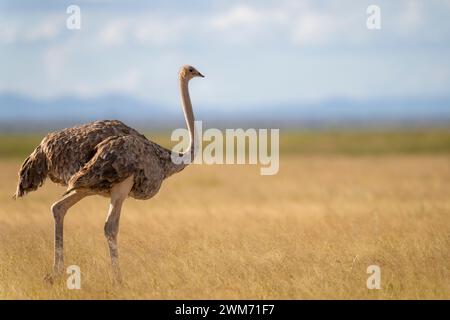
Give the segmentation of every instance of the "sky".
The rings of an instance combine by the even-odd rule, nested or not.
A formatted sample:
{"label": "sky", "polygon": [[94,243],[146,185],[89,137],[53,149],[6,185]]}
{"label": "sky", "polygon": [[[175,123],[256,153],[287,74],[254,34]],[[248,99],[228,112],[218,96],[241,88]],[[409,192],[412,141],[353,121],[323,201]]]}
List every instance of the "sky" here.
{"label": "sky", "polygon": [[[191,87],[191,95],[199,107],[212,105],[231,110],[261,104],[291,104],[308,101],[314,102],[336,98],[363,100],[376,98],[427,97],[449,96],[450,79],[450,0],[421,0],[350,1],[318,0],[238,1],[234,0],[192,1],[137,1],[93,0],[89,1],[41,0],[0,0],[0,93],[15,93],[39,99],[46,99],[64,96],[95,97],[112,93],[126,94],[143,100],[179,108],[177,73],[182,64],[192,64],[207,77],[193,80]],[[66,26],[67,6],[78,5],[81,11],[81,30],[69,30]],[[369,30],[366,25],[368,6],[375,4],[381,8],[381,30]]]}

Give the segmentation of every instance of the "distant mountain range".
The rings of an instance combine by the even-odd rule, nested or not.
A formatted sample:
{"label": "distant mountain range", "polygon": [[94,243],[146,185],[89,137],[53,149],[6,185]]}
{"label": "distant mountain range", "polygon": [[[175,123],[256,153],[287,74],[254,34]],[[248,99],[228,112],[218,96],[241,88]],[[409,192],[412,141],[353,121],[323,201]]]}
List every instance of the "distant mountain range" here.
{"label": "distant mountain range", "polygon": [[[243,127],[247,126],[270,127],[287,127],[344,126],[399,125],[406,126],[429,125],[445,125],[450,123],[450,96],[440,98],[388,98],[365,100],[355,100],[339,98],[313,103],[297,103],[274,105],[256,105],[230,109],[211,106],[196,110],[196,118],[205,122],[208,127]],[[40,100],[14,93],[2,93],[0,97],[0,132],[11,132],[48,130],[100,119],[119,119],[131,125],[144,129],[163,129],[184,126],[184,120],[181,110],[143,101],[126,95],[114,94],[91,98],[83,98],[68,96],[45,100]]]}

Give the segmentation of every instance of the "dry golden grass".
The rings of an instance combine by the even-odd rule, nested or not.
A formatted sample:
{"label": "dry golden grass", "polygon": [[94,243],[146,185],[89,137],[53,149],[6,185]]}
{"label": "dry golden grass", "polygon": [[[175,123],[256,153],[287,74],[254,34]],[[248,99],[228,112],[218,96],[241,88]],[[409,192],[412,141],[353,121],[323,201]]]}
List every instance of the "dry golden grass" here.
{"label": "dry golden grass", "polygon": [[[324,298],[329,299],[359,299],[450,298],[450,159],[449,155],[367,156],[342,156],[332,155],[312,156],[282,155],[279,175],[261,177],[257,166],[192,166],[165,182],[159,194],[150,201],[129,200],[124,204],[119,239],[119,246],[125,283],[121,289],[112,287],[107,245],[102,233],[108,203],[106,198],[92,197],[81,202],[69,211],[65,223],[65,265],[76,264],[82,268],[82,290],[67,290],[64,279],[52,287],[45,285],[42,278],[52,268],[53,222],[50,206],[64,191],[49,182],[41,189],[20,200],[12,200],[19,160],[1,160],[0,165],[0,299],[128,298],[173,299],[201,298],[284,299]],[[366,289],[367,267],[374,263],[381,267],[381,290]]]}

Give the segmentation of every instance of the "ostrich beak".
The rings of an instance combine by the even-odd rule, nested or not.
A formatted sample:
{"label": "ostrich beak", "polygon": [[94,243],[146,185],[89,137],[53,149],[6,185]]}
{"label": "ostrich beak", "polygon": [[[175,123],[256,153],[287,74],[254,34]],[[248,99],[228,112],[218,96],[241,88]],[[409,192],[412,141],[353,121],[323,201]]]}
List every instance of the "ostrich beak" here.
{"label": "ostrich beak", "polygon": [[202,78],[206,77],[204,75],[199,72],[198,71],[198,76],[202,77]]}

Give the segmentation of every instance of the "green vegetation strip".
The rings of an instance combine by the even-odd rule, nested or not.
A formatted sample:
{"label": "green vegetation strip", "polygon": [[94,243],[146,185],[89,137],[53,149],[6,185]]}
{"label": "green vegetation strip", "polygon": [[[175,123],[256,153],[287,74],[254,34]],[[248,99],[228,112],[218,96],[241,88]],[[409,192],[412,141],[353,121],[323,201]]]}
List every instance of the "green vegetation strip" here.
{"label": "green vegetation strip", "polygon": [[[432,129],[424,130],[373,131],[281,131],[280,142],[280,154],[333,154],[354,155],[399,154],[445,154],[450,153],[450,129]],[[32,152],[36,145],[40,143],[45,134],[1,134],[0,139],[0,158],[23,158]],[[176,143],[170,141],[170,133],[146,133],[147,137],[160,144],[167,147],[172,147]]]}

